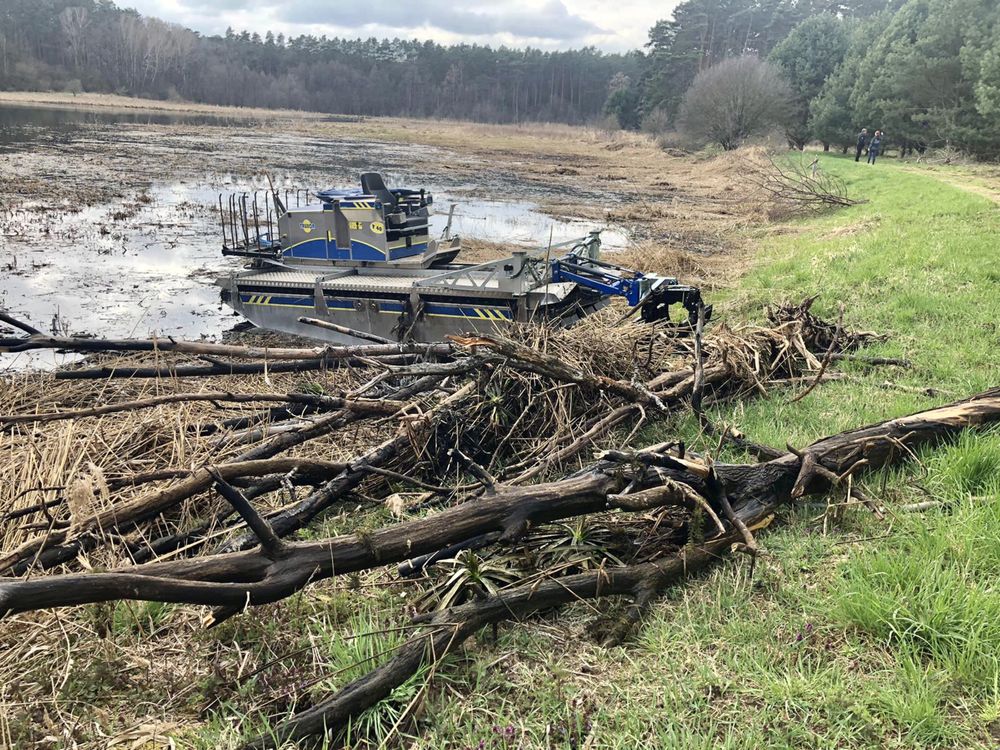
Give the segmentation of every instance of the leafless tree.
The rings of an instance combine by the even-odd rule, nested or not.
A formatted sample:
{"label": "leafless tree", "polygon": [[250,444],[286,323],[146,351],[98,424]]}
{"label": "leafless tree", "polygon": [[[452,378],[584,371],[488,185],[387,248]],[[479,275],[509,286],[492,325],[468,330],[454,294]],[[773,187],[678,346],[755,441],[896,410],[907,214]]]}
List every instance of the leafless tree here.
{"label": "leafless tree", "polygon": [[790,87],[775,67],[753,55],[728,59],[699,73],[683,98],[678,121],[681,132],[696,141],[717,143],[727,150],[737,148],[748,138],[765,132],[782,121],[790,113],[792,98]]}
{"label": "leafless tree", "polygon": [[87,28],[90,19],[87,8],[81,7],[66,7],[59,15],[59,23],[67,42],[69,57],[74,70],[79,69],[80,65],[86,60]]}

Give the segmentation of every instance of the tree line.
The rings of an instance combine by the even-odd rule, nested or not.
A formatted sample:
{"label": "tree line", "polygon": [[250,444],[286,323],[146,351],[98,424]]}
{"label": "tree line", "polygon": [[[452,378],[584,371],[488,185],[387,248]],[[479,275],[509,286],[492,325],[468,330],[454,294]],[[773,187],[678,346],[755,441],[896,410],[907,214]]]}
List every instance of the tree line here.
{"label": "tree line", "polygon": [[[903,150],[950,146],[990,158],[1000,154],[1000,12],[997,0],[685,0],[651,29],[645,50],[613,55],[590,48],[555,52],[468,44],[445,46],[430,41],[332,38],[228,31],[224,36],[208,36],[118,7],[110,0],[0,0],[0,89],[55,89],[101,91],[229,105],[304,109],[345,114],[459,118],[493,122],[546,121],[581,123],[608,116],[625,128],[699,130],[698,123],[718,114],[718,93],[726,93],[759,115],[764,101],[772,103],[766,125],[780,127],[793,147],[815,140],[829,147],[849,147],[860,127],[881,128]],[[755,133],[747,112],[723,113],[741,128],[726,135],[728,147]],[[698,113],[695,83],[711,80],[715,93],[699,97],[713,114]],[[737,60],[752,58],[768,68],[762,72]],[[722,140],[701,132],[703,140]]]}
{"label": "tree line", "polygon": [[77,89],[162,98],[179,98],[223,105],[302,109],[348,114],[459,118],[499,122],[545,120],[580,123],[601,115],[608,93],[609,82],[616,74],[637,77],[644,58],[643,53],[607,54],[592,48],[552,52],[468,44],[444,46],[430,41],[326,38],[307,35],[286,38],[282,35],[229,31],[223,36],[208,36],[118,7],[109,0],[0,0],[0,89]]}
{"label": "tree line", "polygon": [[[654,26],[643,75],[632,98],[620,95],[608,104],[623,123],[650,122],[654,128],[671,123],[706,141],[730,147],[767,127],[781,127],[790,145],[801,148],[810,141],[847,150],[862,127],[884,130],[888,141],[906,153],[931,147],[949,147],[987,158],[1000,157],[1000,5],[996,0],[862,0],[853,3],[819,0],[686,0],[675,10],[674,19]],[[626,111],[622,104],[634,105],[639,111]]]}

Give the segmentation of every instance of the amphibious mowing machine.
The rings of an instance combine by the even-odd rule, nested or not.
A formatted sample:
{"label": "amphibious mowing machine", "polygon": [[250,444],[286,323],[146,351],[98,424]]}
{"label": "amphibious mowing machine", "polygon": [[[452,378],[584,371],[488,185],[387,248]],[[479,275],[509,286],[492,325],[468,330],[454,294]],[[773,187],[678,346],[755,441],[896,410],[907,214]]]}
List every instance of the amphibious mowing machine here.
{"label": "amphibious mowing machine", "polygon": [[621,296],[648,321],[669,319],[669,306],[679,302],[693,321],[702,300],[698,288],[679,283],[675,278],[629,270],[600,260],[600,232],[592,232],[585,238],[531,251],[514,249],[509,257],[480,264],[455,263],[461,248],[460,238],[451,234],[451,217],[440,240],[430,238],[429,219],[433,198],[426,190],[388,189],[379,173],[362,174],[360,191],[327,190],[307,195],[305,204],[292,208],[287,192],[284,199],[273,188],[259,207],[256,196],[231,196],[227,207],[220,196],[219,208],[223,226],[223,254],[249,258],[248,269],[219,279],[223,301],[260,327],[338,343],[358,343],[351,335],[299,322],[303,316],[392,340],[439,341],[449,334],[494,332],[516,321],[549,321],[568,326]]}

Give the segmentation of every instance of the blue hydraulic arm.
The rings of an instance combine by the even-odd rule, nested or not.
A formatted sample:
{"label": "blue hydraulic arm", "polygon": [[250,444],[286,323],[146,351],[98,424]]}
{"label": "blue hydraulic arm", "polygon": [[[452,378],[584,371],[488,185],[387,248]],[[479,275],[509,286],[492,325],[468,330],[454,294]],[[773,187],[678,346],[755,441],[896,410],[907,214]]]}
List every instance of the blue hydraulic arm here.
{"label": "blue hydraulic arm", "polygon": [[[680,284],[676,278],[644,273],[576,254],[572,253],[553,261],[551,269],[552,282],[572,282],[605,296],[623,296],[631,307],[640,307],[643,320],[652,321],[669,317],[668,306],[679,301],[687,309],[690,319],[696,319],[698,307],[701,302],[700,291],[695,287]],[[706,308],[706,318],[710,313],[710,308]]]}

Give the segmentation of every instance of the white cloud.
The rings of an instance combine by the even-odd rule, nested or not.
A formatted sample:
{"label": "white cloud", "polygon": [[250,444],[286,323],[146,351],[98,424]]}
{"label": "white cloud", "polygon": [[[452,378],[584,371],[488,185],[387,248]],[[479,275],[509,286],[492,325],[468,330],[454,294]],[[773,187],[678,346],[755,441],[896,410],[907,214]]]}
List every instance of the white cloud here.
{"label": "white cloud", "polygon": [[610,52],[641,48],[647,40],[649,28],[659,19],[667,17],[680,0],[659,3],[640,0],[619,0],[613,4],[605,0],[521,0],[501,2],[490,0],[467,0],[459,5],[451,0],[420,0],[414,3],[401,3],[396,0],[367,0],[363,3],[339,4],[333,0],[119,0],[122,5],[133,7],[143,14],[178,23],[205,34],[222,34],[227,27],[264,34],[267,30],[288,35],[310,34],[346,37],[393,37],[431,39],[445,44],[470,43],[562,49],[594,46]]}

